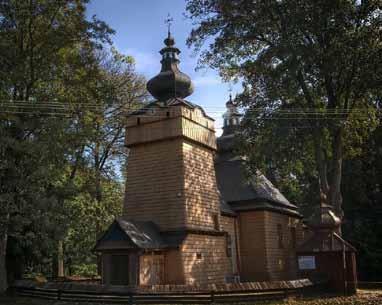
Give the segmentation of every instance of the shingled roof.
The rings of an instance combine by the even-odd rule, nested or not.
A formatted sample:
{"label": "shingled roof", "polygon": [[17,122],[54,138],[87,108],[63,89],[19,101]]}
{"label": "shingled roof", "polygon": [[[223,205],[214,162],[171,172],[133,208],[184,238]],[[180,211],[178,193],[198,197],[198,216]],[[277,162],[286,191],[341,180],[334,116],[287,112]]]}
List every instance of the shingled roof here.
{"label": "shingled roof", "polygon": [[140,115],[144,114],[148,111],[153,108],[160,107],[158,108],[176,106],[182,105],[190,109],[194,109],[196,108],[200,110],[203,114],[206,117],[213,121],[215,121],[212,117],[208,116],[204,109],[200,106],[184,99],[177,97],[172,97],[174,98],[170,98],[163,102],[164,101],[159,101],[155,100],[151,102],[146,104],[145,106],[130,113],[129,115]]}
{"label": "shingled roof", "polygon": [[101,252],[105,250],[115,250],[128,249],[132,250],[136,249],[153,250],[158,250],[166,248],[176,248],[182,244],[187,235],[186,231],[182,230],[178,232],[160,232],[159,229],[155,223],[151,221],[144,221],[146,222],[138,221],[126,220],[122,218],[116,218],[102,237],[98,240],[96,245],[93,250]]}
{"label": "shingled roof", "polygon": [[113,249],[161,249],[167,247],[166,243],[160,235],[158,227],[151,221],[146,222],[130,221],[119,218],[117,218],[101,238],[98,240],[94,250],[99,251]]}
{"label": "shingled roof", "polygon": [[290,214],[296,216],[301,216],[298,211],[296,206],[288,201],[284,196],[259,170],[255,175],[248,177],[244,167],[244,160],[240,157],[235,155],[234,150],[235,134],[227,134],[218,138],[218,153],[216,158],[215,167],[217,184],[224,201],[229,204],[233,211],[237,212],[247,210],[270,210]]}

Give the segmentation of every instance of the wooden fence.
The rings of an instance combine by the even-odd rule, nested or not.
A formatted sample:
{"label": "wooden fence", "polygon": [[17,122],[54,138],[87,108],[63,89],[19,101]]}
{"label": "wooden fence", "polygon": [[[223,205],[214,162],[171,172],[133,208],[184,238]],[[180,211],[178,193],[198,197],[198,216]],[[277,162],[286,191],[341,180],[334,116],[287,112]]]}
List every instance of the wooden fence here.
{"label": "wooden fence", "polygon": [[359,281],[357,282],[358,288],[363,289],[372,289],[381,290],[382,288],[382,282],[369,282]]}
{"label": "wooden fence", "polygon": [[139,293],[120,293],[116,292],[110,293],[90,291],[63,290],[59,289],[51,289],[35,287],[14,287],[15,293],[20,296],[31,297],[46,299],[68,301],[118,304],[203,304],[226,303],[242,303],[247,302],[284,299],[292,295],[296,295],[300,291],[293,289],[262,291],[236,291],[232,292],[226,291],[222,292],[210,291],[212,292],[168,293],[149,293],[145,294]]}

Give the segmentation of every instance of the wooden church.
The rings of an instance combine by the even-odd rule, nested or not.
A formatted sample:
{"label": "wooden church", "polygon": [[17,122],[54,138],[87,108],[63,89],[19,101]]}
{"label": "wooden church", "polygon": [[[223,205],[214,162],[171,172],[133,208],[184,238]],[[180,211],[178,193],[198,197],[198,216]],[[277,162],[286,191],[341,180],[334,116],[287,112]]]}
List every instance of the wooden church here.
{"label": "wooden church", "polygon": [[302,233],[301,216],[296,206],[292,204],[260,173],[248,179],[245,172],[242,158],[234,153],[235,131],[241,117],[231,99],[226,103],[227,111],[224,116],[224,131],[221,137],[215,138],[214,122],[201,107],[184,99],[194,91],[189,77],[178,69],[180,51],[169,33],[164,41],[165,46],[160,52],[162,56],[160,73],[147,83],[147,89],[156,100],[127,118],[126,145],[129,149],[123,216],[114,221],[104,235],[98,241],[94,249],[102,256],[102,283],[108,285],[153,285],[164,284],[199,285],[215,283],[286,280],[298,278],[296,250]]}

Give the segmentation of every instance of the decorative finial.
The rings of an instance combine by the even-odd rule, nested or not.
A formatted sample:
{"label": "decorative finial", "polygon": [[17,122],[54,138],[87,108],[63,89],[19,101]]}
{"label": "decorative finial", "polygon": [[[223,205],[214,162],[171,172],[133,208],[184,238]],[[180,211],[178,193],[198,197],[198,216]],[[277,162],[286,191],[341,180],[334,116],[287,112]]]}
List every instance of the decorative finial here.
{"label": "decorative finial", "polygon": [[232,98],[232,90],[233,92],[231,83],[229,83],[229,90],[228,88],[229,94],[229,102],[233,103]]}
{"label": "decorative finial", "polygon": [[166,101],[171,98],[184,98],[192,94],[193,90],[193,86],[190,77],[180,71],[178,65],[180,61],[179,58],[180,50],[175,45],[175,41],[170,32],[173,19],[169,14],[165,22],[168,26],[168,37],[164,41],[165,46],[159,51],[162,56],[161,65],[162,63],[161,71],[158,75],[149,80],[146,87],[153,97],[160,101]]}
{"label": "decorative finial", "polygon": [[173,19],[170,14],[169,12],[168,15],[166,19],[165,20],[165,24],[167,24],[168,30],[168,37],[170,37],[170,33],[171,27],[173,20]]}

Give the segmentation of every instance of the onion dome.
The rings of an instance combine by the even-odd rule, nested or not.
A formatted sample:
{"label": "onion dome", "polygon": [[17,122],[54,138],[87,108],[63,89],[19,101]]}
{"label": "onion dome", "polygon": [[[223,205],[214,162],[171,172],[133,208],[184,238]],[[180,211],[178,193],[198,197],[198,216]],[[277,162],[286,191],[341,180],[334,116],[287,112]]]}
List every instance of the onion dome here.
{"label": "onion dome", "polygon": [[236,105],[232,100],[232,96],[231,93],[228,102],[227,100],[226,106],[227,110],[226,111],[223,115],[224,122],[223,129],[223,135],[227,135],[232,133],[236,130],[240,123],[241,116],[242,116],[239,112]]}
{"label": "onion dome", "polygon": [[190,77],[180,71],[178,67],[179,61],[178,55],[180,54],[180,50],[174,46],[175,44],[175,40],[168,31],[168,37],[164,40],[165,46],[159,53],[163,56],[161,61],[162,67],[160,73],[148,81],[147,85],[147,89],[153,97],[160,101],[165,101],[171,98],[185,98],[193,93],[193,86]]}
{"label": "onion dome", "polygon": [[320,206],[316,208],[312,215],[308,220],[308,225],[314,229],[334,230],[338,228],[341,224],[341,221],[339,217],[335,215],[333,211],[331,206],[325,204],[321,204]]}

